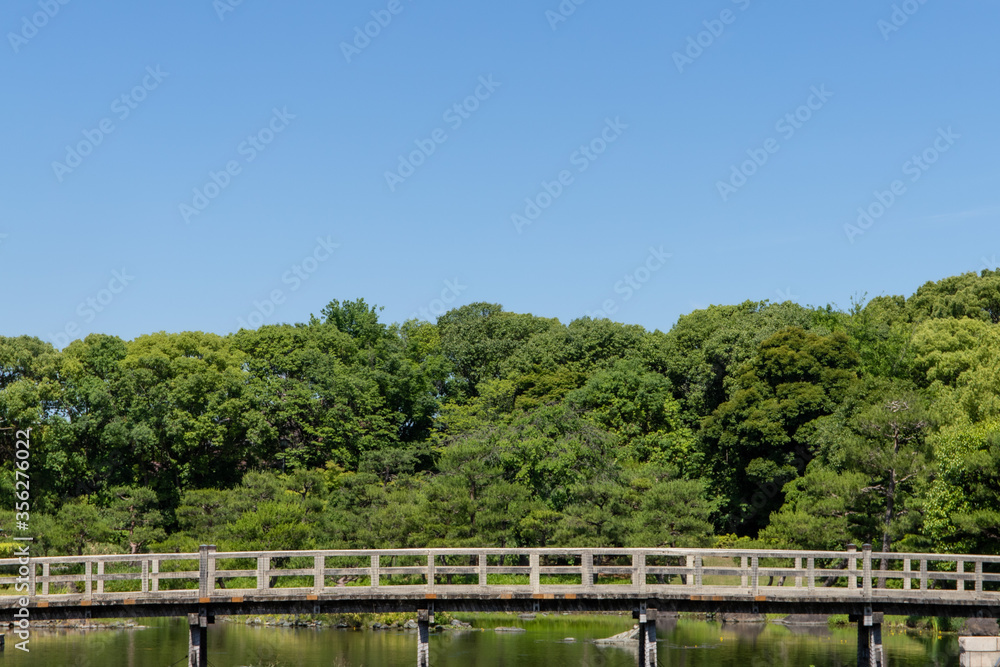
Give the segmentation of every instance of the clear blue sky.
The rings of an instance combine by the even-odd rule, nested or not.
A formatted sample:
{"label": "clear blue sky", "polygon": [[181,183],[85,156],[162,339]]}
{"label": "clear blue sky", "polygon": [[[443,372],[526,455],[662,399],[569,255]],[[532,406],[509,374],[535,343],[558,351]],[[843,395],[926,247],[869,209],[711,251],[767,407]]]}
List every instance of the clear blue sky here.
{"label": "clear blue sky", "polygon": [[[1000,4],[987,0],[907,0],[847,0],[835,3],[747,0],[688,3],[586,1],[580,4],[547,0],[477,3],[371,0],[348,2],[195,0],[173,3],[7,0],[0,11],[2,104],[0,108],[0,335],[32,334],[59,343],[97,331],[129,338],[158,330],[231,332],[246,324],[304,321],[332,299],[362,298],[384,307],[385,322],[477,301],[499,302],[507,309],[570,320],[610,305],[612,319],[667,330],[681,314],[712,304],[768,299],[847,307],[853,294],[909,294],[927,280],[995,265],[1000,249],[1000,133],[997,126]],[[857,235],[845,230],[865,207],[878,214],[876,191],[890,204]],[[435,147],[411,173],[399,160],[419,148]],[[549,205],[529,224],[514,223],[512,214],[535,216],[525,198]],[[910,162],[926,152],[933,164]]]}

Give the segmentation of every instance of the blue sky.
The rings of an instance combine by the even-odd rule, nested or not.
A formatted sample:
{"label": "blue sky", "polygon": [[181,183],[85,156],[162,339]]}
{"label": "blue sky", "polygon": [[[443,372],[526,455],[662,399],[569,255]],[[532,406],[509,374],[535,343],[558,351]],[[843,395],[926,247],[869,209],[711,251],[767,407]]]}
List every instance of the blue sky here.
{"label": "blue sky", "polygon": [[835,3],[747,0],[678,3],[535,0],[483,3],[371,0],[335,3],[210,0],[164,3],[9,0],[0,8],[2,104],[0,108],[0,335],[32,334],[59,344],[95,331],[131,338],[158,330],[231,332],[243,325],[304,321],[332,299],[362,298],[385,307],[384,321],[400,321],[479,300],[568,322],[587,313],[667,331],[680,315],[710,304],[770,299],[848,306],[852,295],[909,294],[925,281],[997,265],[1000,212],[1000,134],[997,129],[1000,5],[986,0],[847,0]]}

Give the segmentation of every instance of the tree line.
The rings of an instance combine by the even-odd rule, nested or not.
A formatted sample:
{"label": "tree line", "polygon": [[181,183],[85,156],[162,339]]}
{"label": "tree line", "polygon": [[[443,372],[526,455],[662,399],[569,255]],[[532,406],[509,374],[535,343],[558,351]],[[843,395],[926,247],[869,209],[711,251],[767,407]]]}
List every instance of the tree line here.
{"label": "tree line", "polygon": [[0,525],[9,540],[14,522],[14,430],[32,427],[31,496],[36,553],[63,554],[194,551],[201,542],[235,550],[333,548],[752,545],[812,549],[842,549],[850,541],[888,550],[1000,553],[1000,271],[985,270],[926,283],[911,296],[880,296],[843,309],[761,301],[711,307],[682,316],[667,333],[590,317],[571,322],[505,311],[499,304],[473,303],[427,321],[386,324],[365,300],[333,301],[306,323],[270,325],[225,336],[196,332],[149,334],[130,341],[95,333],[60,350],[33,336],[0,338]]}

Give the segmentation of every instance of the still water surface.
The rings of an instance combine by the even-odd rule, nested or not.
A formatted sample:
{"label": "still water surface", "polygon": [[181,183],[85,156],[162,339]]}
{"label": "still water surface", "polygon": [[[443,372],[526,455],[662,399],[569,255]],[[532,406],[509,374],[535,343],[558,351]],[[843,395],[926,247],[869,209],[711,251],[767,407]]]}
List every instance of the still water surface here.
{"label": "still water surface", "polygon": [[[524,622],[515,616],[496,615],[459,617],[478,626],[472,631],[449,631],[432,635],[430,646],[432,667],[503,667],[634,667],[636,654],[625,648],[593,645],[589,640],[607,637],[632,627],[628,616],[594,616],[572,617],[551,615]],[[659,664],[681,667],[844,667],[855,665],[856,637],[853,629],[804,628],[793,630],[777,625],[722,625],[711,622],[684,619],[659,621]],[[209,663],[215,667],[411,667],[415,664],[416,640],[414,631],[368,631],[271,628],[219,623],[209,628]],[[166,667],[186,664],[187,626],[183,619],[148,619],[143,629],[100,631],[40,631],[33,634],[30,654],[15,650],[8,635],[7,651],[0,654],[0,667]],[[884,639],[890,667],[958,667],[957,637],[932,634],[901,634],[888,630]],[[526,633],[495,633],[492,628],[500,625],[525,627]]]}

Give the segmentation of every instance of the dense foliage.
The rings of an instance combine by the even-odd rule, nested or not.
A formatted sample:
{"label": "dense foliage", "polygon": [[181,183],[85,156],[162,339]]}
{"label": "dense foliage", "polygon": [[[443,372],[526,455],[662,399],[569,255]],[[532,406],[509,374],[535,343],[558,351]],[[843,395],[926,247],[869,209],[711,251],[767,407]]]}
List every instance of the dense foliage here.
{"label": "dense foliage", "polygon": [[744,537],[772,546],[826,549],[867,541],[879,548],[1000,553],[1000,272],[984,271],[925,284],[912,297],[879,297],[844,310],[768,302],[712,307],[686,315],[667,333],[587,317],[570,323],[506,311],[498,304],[476,303],[452,310],[436,321],[386,325],[365,301],[332,302],[306,324],[266,326],[223,336],[196,332],[151,334],[129,341],[96,333],[59,351],[35,337],[0,338],[0,448],[2,453],[0,526],[10,535],[14,517],[14,429],[32,428],[31,481],[32,525],[39,549],[48,553],[189,551],[208,541],[226,549],[270,549],[453,546],[705,546]]}

